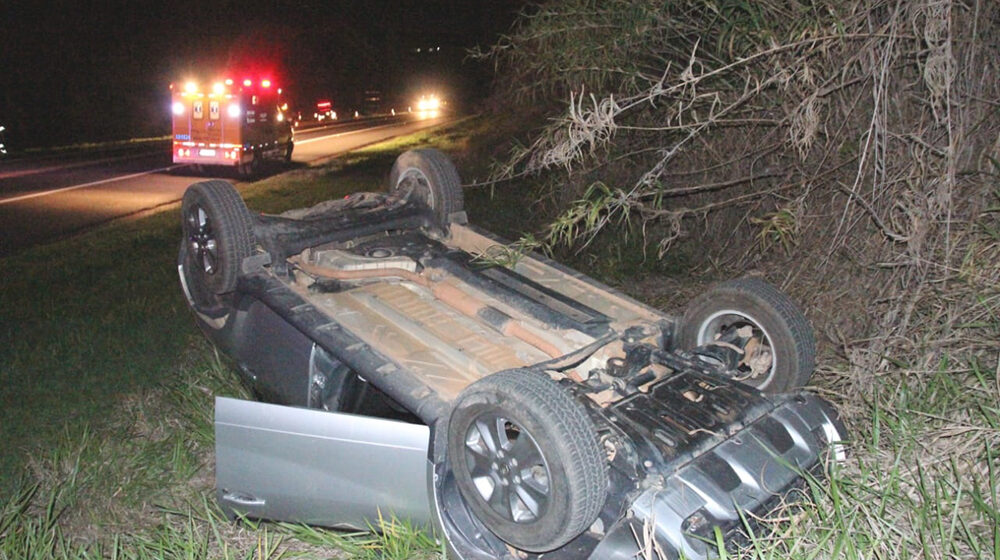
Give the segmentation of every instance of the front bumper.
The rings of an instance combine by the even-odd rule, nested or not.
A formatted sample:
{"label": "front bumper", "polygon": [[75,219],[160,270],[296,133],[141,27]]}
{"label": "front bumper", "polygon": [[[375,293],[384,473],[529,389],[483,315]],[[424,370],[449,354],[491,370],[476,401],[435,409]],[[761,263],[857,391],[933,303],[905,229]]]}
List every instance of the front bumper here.
{"label": "front bumper", "polygon": [[[746,541],[745,531],[788,499],[794,501],[811,480],[822,479],[829,465],[844,458],[842,442],[847,434],[834,409],[821,399],[804,392],[768,398],[739,383],[710,384],[711,377],[689,371],[658,384],[645,393],[615,404],[604,413],[610,426],[601,430],[606,447],[616,438],[629,443],[620,446],[612,461],[610,497],[592,528],[559,549],[539,555],[528,554],[515,557],[527,559],[567,560],[585,558],[596,560],[643,558],[641,551],[654,543],[660,560],[684,558],[699,560],[718,556],[715,531],[719,530],[727,546]],[[452,557],[463,560],[508,558],[509,550],[467,513],[447,468],[438,464],[432,496],[435,520],[445,536]],[[702,396],[692,403],[692,387],[698,387]]]}

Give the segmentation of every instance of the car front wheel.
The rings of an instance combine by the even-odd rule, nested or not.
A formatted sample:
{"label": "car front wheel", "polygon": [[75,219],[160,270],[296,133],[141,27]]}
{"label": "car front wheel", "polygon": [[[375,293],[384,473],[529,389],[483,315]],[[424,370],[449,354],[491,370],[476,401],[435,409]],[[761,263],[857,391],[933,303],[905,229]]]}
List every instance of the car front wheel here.
{"label": "car front wheel", "polygon": [[573,539],[593,523],[605,501],[608,483],[605,459],[596,438],[594,426],[581,403],[542,372],[515,368],[490,375],[468,386],[456,400],[448,425],[448,454],[459,489],[469,509],[484,525],[501,539],[522,550],[540,552],[556,549]]}

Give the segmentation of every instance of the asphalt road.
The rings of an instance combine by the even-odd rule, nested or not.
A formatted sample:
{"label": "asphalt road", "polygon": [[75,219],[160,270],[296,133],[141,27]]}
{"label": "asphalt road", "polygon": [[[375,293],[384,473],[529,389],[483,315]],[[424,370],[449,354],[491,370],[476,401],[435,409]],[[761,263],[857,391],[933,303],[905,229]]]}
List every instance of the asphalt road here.
{"label": "asphalt road", "polygon": [[[0,257],[11,255],[32,246],[69,236],[118,218],[134,215],[180,200],[186,187],[193,182],[212,177],[213,170],[199,176],[189,166],[172,164],[167,142],[153,152],[81,157],[68,157],[0,162]],[[379,120],[342,124],[326,128],[297,131],[293,162],[298,165],[314,165],[332,157],[362,146],[445,122],[449,117],[419,119],[407,115]],[[217,175],[240,185],[235,173]]]}

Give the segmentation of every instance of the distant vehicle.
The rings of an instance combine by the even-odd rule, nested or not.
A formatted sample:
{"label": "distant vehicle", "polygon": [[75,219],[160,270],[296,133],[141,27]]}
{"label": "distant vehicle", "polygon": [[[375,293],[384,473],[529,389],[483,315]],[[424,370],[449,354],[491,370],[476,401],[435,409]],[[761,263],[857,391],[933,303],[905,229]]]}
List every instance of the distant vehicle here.
{"label": "distant vehicle", "polygon": [[[421,118],[433,118],[439,115],[444,103],[438,96],[434,94],[422,95],[416,103],[416,114]],[[413,105],[409,108],[412,112]]]}
{"label": "distant vehicle", "polygon": [[433,95],[422,95],[417,102],[418,111],[436,111],[440,109],[442,104],[441,100],[437,96],[432,94]]}
{"label": "distant vehicle", "polygon": [[323,99],[325,100],[319,100],[316,104],[316,110],[313,116],[316,121],[321,122],[325,120],[336,120],[338,117],[337,112],[333,110],[331,101]]}
{"label": "distant vehicle", "polygon": [[383,101],[382,92],[376,89],[369,89],[364,92],[362,100],[361,113],[365,115],[371,115],[379,113],[382,111],[382,105]]}
{"label": "distant vehicle", "polygon": [[172,83],[172,110],[173,162],[200,165],[222,166],[234,168],[243,176],[253,176],[259,173],[262,164],[266,159],[290,161],[294,145],[291,119],[286,118],[288,106],[281,96],[283,90],[267,78],[245,79],[238,83],[230,78],[203,85],[193,81],[180,85]]}
{"label": "distant vehicle", "polygon": [[6,129],[4,125],[0,125],[0,157],[5,157],[9,154],[6,146],[5,133]]}

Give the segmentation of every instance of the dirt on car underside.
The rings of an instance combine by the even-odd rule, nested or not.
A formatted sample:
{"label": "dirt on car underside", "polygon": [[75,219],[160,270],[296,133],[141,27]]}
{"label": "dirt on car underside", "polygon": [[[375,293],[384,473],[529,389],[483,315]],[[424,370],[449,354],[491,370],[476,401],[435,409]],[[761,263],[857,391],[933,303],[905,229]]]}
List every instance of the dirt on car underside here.
{"label": "dirt on car underside", "polygon": [[[476,260],[498,242],[466,226],[454,225],[447,245],[418,233],[308,249],[290,259],[296,273],[291,287],[366,343],[377,348],[425,381],[445,400],[451,400],[469,384],[496,371],[528,366],[563,357],[592,344],[608,334],[635,327],[654,335],[666,317],[604,287],[599,288],[575,275],[533,256],[524,256],[511,268],[498,267]],[[621,345],[609,344],[576,369],[567,370],[565,374],[579,379],[587,369],[621,351]]]}

